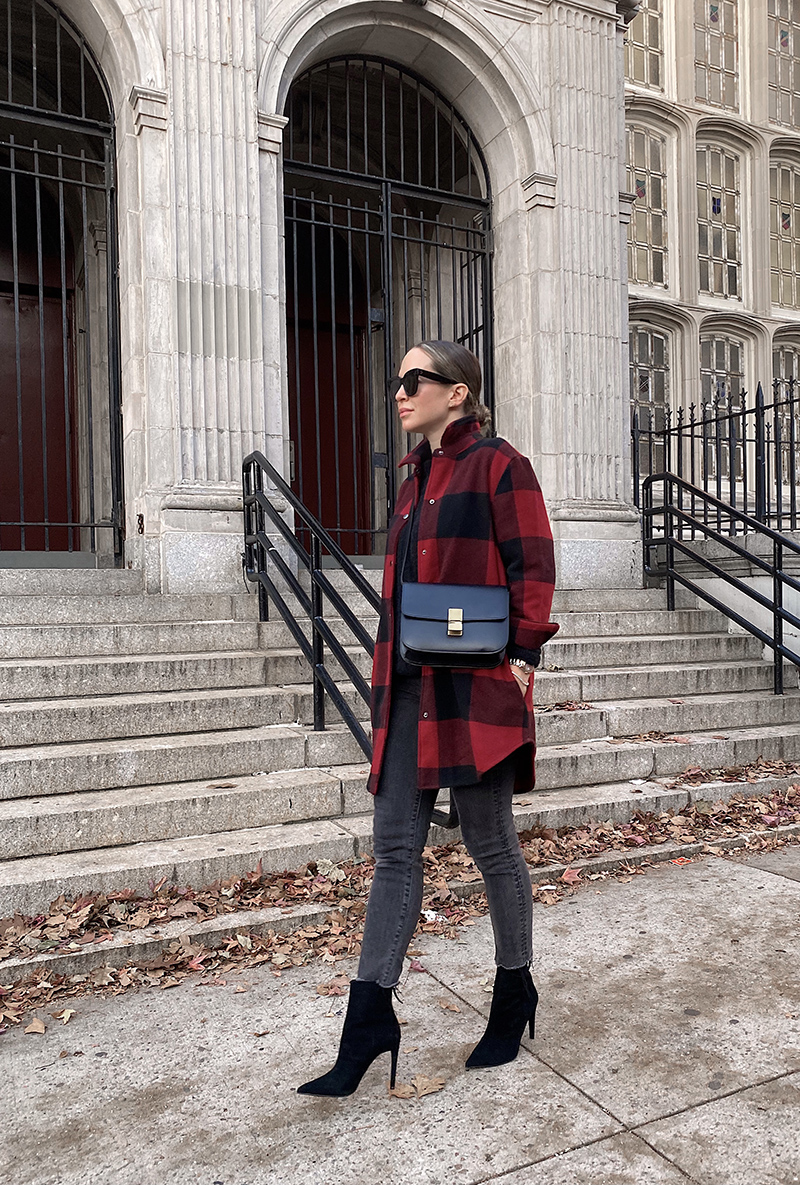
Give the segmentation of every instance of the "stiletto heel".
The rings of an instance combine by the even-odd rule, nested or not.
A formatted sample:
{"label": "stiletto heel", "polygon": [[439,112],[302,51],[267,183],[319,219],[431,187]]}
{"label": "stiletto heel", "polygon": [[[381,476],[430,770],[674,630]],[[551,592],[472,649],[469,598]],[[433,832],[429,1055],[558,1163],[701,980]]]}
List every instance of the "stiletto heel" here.
{"label": "stiletto heel", "polygon": [[395,1089],[396,1079],[396,1074],[399,1050],[399,1039],[397,1043],[391,1050],[391,1066],[390,1087],[391,1091]]}
{"label": "stiletto heel", "polygon": [[328,1073],[297,1088],[297,1093],[333,1097],[343,1097],[354,1093],[371,1063],[384,1052],[392,1052],[392,1088],[394,1086],[401,1033],[392,1005],[392,988],[382,988],[378,983],[354,980],[350,983],[350,994],[336,1063]]}
{"label": "stiletto heel", "polygon": [[498,966],[496,975],[488,1023],[484,1035],[467,1060],[465,1068],[470,1069],[502,1065],[515,1059],[527,1024],[530,1036],[534,1037],[535,1015],[538,999],[538,995],[527,967],[509,970]]}
{"label": "stiletto heel", "polygon": [[529,1023],[529,1035],[530,1039],[533,1039],[535,1035],[535,1015],[531,1017]]}

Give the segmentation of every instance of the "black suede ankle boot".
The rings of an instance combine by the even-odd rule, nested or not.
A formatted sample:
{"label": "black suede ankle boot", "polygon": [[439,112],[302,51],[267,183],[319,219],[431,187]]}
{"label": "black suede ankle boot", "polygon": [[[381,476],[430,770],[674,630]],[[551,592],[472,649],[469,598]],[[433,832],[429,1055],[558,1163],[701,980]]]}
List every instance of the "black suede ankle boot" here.
{"label": "black suede ankle boot", "polygon": [[498,1066],[515,1060],[526,1024],[529,1028],[530,1038],[534,1036],[535,1013],[538,1001],[538,995],[527,967],[510,970],[498,966],[495,980],[488,1024],[483,1036],[466,1061],[466,1069]]}
{"label": "black suede ankle boot", "polygon": [[400,1041],[400,1027],[393,1010],[391,988],[384,988],[373,982],[352,980],[336,1064],[328,1073],[297,1088],[298,1093],[322,1096],[341,1097],[350,1095],[356,1090],[364,1074],[376,1057],[385,1052],[391,1052],[391,1088],[395,1086],[397,1061]]}

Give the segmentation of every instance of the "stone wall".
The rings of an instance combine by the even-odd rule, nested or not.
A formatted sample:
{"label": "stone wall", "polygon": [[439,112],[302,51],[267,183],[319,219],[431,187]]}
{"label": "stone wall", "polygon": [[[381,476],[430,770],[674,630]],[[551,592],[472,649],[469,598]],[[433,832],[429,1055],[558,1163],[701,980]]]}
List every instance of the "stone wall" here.
{"label": "stone wall", "polygon": [[144,568],[148,590],[175,592],[234,587],[240,578],[239,474],[242,457],[255,446],[285,472],[288,434],[283,293],[281,158],[282,111],[291,80],[311,64],[343,51],[383,56],[416,70],[456,105],[485,151],[493,192],[497,420],[499,431],[532,458],[551,507],[562,587],[640,584],[637,516],[630,503],[629,446],[624,344],[627,336],[622,167],[623,86],[620,19],[611,0],[572,4],[539,0],[430,1],[424,8],[396,0],[275,0],[165,0],[134,9],[130,0],[71,0],[64,7],[89,38],[113,89],[118,135],[123,408],[129,567]]}

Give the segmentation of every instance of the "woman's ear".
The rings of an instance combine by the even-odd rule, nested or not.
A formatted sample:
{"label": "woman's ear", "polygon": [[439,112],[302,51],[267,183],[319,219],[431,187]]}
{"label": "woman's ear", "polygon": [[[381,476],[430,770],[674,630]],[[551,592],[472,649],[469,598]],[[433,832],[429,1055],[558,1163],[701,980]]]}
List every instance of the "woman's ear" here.
{"label": "woman's ear", "polygon": [[451,393],[450,400],[452,408],[459,407],[463,405],[469,393],[469,389],[466,384],[460,383],[455,385]]}

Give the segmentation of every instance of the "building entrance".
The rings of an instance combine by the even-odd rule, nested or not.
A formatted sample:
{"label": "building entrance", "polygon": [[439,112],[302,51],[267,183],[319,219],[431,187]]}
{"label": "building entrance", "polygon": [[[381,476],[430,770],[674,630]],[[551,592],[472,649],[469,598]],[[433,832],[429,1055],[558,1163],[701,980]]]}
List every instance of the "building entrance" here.
{"label": "building entrance", "polygon": [[284,159],[288,369],[293,489],[349,554],[381,554],[398,484],[396,465],[412,443],[401,431],[386,386],[408,348],[426,337],[457,340],[476,353],[483,364],[486,402],[492,400],[492,364],[489,179],[479,145],[456,109],[414,73],[381,59],[340,57],[312,68],[295,81],[288,96]]}
{"label": "building entrance", "polygon": [[122,488],[113,167],[114,163],[112,116],[105,83],[85,40],[64,15],[44,0],[6,0],[0,51],[0,479],[0,565],[33,562],[35,552],[72,553],[72,562],[111,565],[122,561]]}

